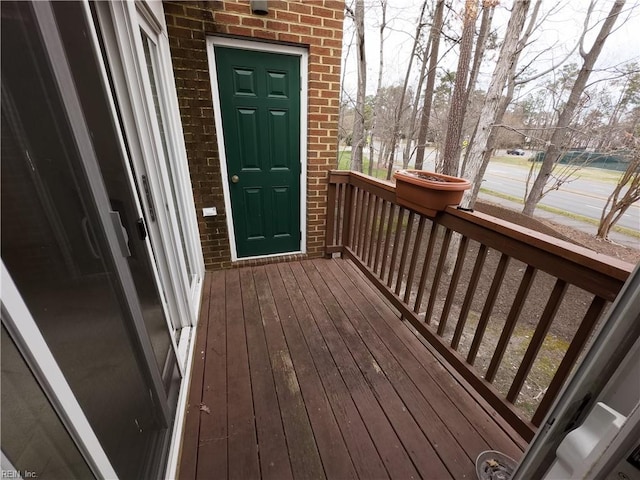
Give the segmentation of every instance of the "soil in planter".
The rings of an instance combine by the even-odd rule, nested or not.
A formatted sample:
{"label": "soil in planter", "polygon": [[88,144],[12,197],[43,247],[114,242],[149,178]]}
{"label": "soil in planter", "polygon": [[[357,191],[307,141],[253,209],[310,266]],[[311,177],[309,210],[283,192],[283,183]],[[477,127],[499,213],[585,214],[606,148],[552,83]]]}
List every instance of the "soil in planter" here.
{"label": "soil in planter", "polygon": [[450,180],[430,175],[426,173],[406,172],[404,172],[408,175],[422,179],[437,182],[448,183],[452,182]]}

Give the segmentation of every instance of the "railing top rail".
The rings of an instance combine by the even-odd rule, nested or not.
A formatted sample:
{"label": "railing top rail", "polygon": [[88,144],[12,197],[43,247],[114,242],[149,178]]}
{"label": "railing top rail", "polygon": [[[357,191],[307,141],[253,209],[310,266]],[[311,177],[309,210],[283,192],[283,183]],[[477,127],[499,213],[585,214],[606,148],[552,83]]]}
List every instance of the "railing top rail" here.
{"label": "railing top rail", "polygon": [[[483,213],[458,210],[454,207],[448,207],[445,212],[438,215],[434,221],[483,243],[493,248],[567,281],[579,287],[612,301],[635,266],[628,263],[588,249]],[[390,202],[395,202],[395,186],[392,182],[380,180],[358,172],[330,171],[329,183],[347,183],[370,192]]]}
{"label": "railing top rail", "polygon": [[382,180],[363,174],[356,172],[331,170],[329,177],[329,183],[348,183],[360,188],[368,191],[388,201],[393,202],[395,201],[395,185],[393,182]]}
{"label": "railing top rail", "polygon": [[568,260],[576,261],[587,267],[620,280],[625,281],[635,266],[613,257],[593,251],[589,249],[549,235],[492,216],[481,212],[471,212],[459,210],[454,207],[447,207],[446,214],[451,215],[493,230],[516,240],[524,242],[536,247],[558,255]]}

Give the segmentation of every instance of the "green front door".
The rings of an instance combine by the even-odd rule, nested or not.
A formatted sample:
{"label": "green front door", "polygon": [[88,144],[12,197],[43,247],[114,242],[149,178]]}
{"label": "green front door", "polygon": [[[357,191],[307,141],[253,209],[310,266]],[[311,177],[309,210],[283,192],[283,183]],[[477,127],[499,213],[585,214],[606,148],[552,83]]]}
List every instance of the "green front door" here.
{"label": "green front door", "polygon": [[299,251],[301,238],[300,229],[300,58],[295,56],[221,47],[215,47],[215,56],[231,204],[237,254],[239,258],[253,256]]}

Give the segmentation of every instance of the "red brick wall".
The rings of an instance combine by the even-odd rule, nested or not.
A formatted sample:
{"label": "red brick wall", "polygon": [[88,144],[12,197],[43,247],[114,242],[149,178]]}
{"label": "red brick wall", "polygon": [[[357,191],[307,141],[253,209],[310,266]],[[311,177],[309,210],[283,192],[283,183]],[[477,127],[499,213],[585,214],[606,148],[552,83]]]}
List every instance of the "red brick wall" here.
{"label": "red brick wall", "polygon": [[[308,178],[307,225],[307,251],[309,257],[321,256],[324,251],[327,181],[327,171],[335,166],[337,142],[342,35],[344,1],[322,0],[300,2],[269,0],[269,15],[263,16],[252,15],[248,1],[163,1],[177,90],[206,268],[212,269],[231,267],[229,240],[226,224],[220,167],[214,122],[212,96],[207,62],[206,35],[222,34],[297,44],[309,48],[307,174]],[[219,213],[218,217],[202,218],[202,207],[216,206]]]}

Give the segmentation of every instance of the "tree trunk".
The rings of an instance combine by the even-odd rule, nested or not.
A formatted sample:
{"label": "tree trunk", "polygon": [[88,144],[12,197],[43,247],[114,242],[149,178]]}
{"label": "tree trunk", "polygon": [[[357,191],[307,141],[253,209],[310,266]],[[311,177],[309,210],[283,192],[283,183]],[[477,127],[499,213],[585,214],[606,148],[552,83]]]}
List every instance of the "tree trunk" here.
{"label": "tree trunk", "polygon": [[[550,140],[550,144],[544,156],[540,170],[526,199],[523,211],[526,215],[532,216],[537,205],[543,195],[544,187],[550,177],[555,163],[565,145],[565,136],[595,63],[609,35],[626,0],[615,0],[610,12],[604,21],[591,49],[588,53],[583,49],[584,35],[588,29],[586,27],[581,41],[580,52],[583,59],[583,65],[579,72],[568,99],[560,115]],[[594,1],[592,0],[585,22],[585,28],[588,24],[590,14],[594,6]]]}
{"label": "tree trunk", "polygon": [[384,31],[386,27],[386,14],[387,0],[381,0],[382,16],[379,32],[379,64],[377,84],[376,93],[374,103],[372,123],[371,127],[370,146],[370,153],[368,173],[371,176],[373,172],[374,156],[374,135],[376,124],[379,105],[380,94],[382,83],[384,60]]}
{"label": "tree trunk", "polygon": [[[470,74],[466,92],[466,98],[465,103],[468,104],[472,93],[475,89],[481,61],[483,58],[495,8],[499,4],[499,0],[484,0],[482,3],[482,13],[480,27]],[[466,151],[461,171],[464,171],[465,167],[471,147],[474,141],[477,129],[477,123],[470,138]]]}
{"label": "tree trunk", "polygon": [[465,8],[462,34],[460,42],[460,50],[452,98],[448,116],[447,132],[445,138],[442,173],[449,175],[457,175],[459,161],[462,125],[466,108],[466,88],[475,30],[475,25],[478,12],[478,0],[465,0]]}
{"label": "tree trunk", "polygon": [[419,39],[419,35],[423,25],[423,18],[427,0],[424,0],[422,4],[420,15],[416,29],[416,32],[410,57],[400,98],[399,104],[397,108],[396,113],[391,140],[391,148],[387,172],[387,180],[390,180],[395,157],[396,145],[399,133],[399,129],[402,116],[404,109],[404,101],[409,80],[412,65],[415,54],[415,52]]}
{"label": "tree trunk", "polygon": [[437,0],[432,27],[430,33],[431,51],[429,55],[429,70],[427,76],[427,81],[425,89],[420,127],[417,140],[417,145],[415,167],[417,169],[423,169],[425,148],[434,89],[435,88],[436,72],[440,40],[440,34],[443,23],[443,15],[445,3],[444,0]]}
{"label": "tree trunk", "polygon": [[406,169],[410,161],[413,141],[416,131],[416,122],[419,103],[419,93],[422,89],[425,78],[426,68],[428,60],[427,56],[427,52],[429,49],[429,44],[428,42],[424,52],[418,83],[416,90],[416,97],[413,103],[411,116],[403,155],[403,168]]}
{"label": "tree trunk", "polygon": [[501,98],[505,83],[510,75],[515,71],[515,67],[522,43],[520,37],[530,4],[530,0],[516,0],[513,5],[511,16],[509,21],[500,53],[477,125],[474,142],[470,146],[463,176],[472,182],[473,187],[465,192],[461,205],[465,208],[472,208],[479,192],[482,178],[487,166],[495,135],[491,138],[492,128],[497,117],[503,115],[506,110],[509,99],[513,92],[513,85],[511,81],[506,100]]}
{"label": "tree trunk", "polygon": [[468,102],[470,94],[470,92],[474,91],[481,62],[484,56],[488,35],[492,22],[493,15],[495,10],[495,6],[499,3],[497,0],[484,0],[482,3],[482,13],[478,37],[476,44],[472,66],[466,90],[466,97]]}
{"label": "tree trunk", "polygon": [[354,19],[356,28],[357,44],[358,84],[356,99],[352,140],[352,146],[351,161],[352,169],[362,173],[363,170],[363,148],[365,141],[365,121],[364,112],[366,89],[366,68],[365,45],[364,10],[364,0],[356,0],[355,5]]}

